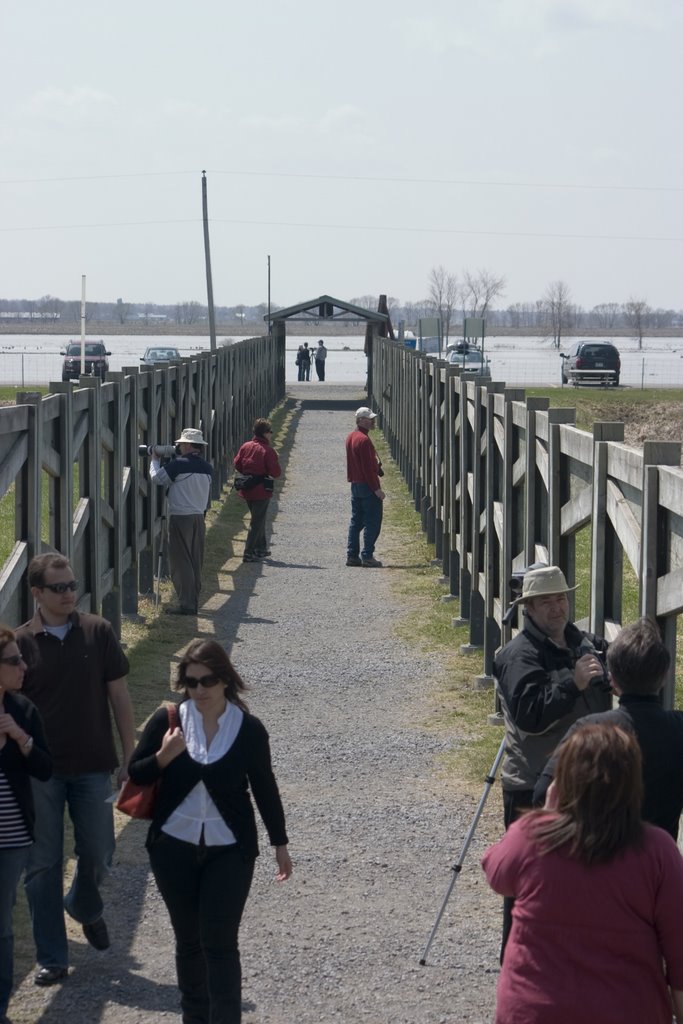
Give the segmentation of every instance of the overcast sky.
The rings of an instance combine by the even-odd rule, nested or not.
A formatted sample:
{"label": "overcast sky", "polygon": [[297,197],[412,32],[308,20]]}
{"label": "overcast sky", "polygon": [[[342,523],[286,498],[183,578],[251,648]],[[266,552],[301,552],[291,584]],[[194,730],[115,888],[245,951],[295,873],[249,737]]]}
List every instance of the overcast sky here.
{"label": "overcast sky", "polygon": [[440,264],[454,274],[486,267],[507,280],[499,306],[537,300],[552,281],[563,280],[580,306],[642,297],[654,306],[683,309],[683,118],[683,5],[677,0],[345,0],[344,4],[309,0],[136,0],[3,0],[0,10],[2,57],[0,64],[0,298],[79,297],[83,273],[92,301],[206,302],[200,172],[207,170],[214,295],[217,305],[254,304],[267,299],[267,255],[271,256],[272,301],[286,306],[326,293],[345,299],[385,293],[406,302],[426,297],[430,269]]}

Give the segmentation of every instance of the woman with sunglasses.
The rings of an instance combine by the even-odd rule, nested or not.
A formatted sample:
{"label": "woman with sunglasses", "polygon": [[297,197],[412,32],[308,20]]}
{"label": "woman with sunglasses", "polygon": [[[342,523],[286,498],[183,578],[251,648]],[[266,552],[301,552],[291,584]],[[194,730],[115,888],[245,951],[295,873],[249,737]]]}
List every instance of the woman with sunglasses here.
{"label": "woman with sunglasses", "polygon": [[51,759],[47,749],[41,722],[35,706],[20,693],[27,667],[19,651],[14,632],[6,626],[0,625],[0,1024],[9,1024],[7,1012],[13,978],[13,943],[12,916],[18,882],[25,867],[33,840],[34,810],[30,778],[49,779],[52,769]]}
{"label": "woman with sunglasses", "polygon": [[176,965],[184,1023],[190,1024],[237,1024],[241,1019],[241,974],[238,941],[239,924],[250,888],[258,847],[255,817],[249,794],[250,788],[275,850],[278,882],[288,879],[292,872],[283,808],[271,765],[268,735],[262,723],[250,714],[241,695],[246,688],[221,645],[213,640],[193,640],[179,664],[176,685],[184,695],[179,706],[179,727],[169,729],[167,708],[162,706],[149,721],[129,764],[130,777],[139,785],[161,781],[147,844],[153,874],[170,915],[176,941]]}

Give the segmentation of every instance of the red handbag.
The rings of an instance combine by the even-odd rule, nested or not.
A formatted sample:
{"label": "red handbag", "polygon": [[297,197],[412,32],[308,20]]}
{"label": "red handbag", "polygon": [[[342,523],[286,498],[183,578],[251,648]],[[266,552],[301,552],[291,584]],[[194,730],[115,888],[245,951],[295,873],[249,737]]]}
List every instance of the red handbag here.
{"label": "red handbag", "polygon": [[[160,785],[160,778],[149,784],[143,785],[136,784],[129,777],[122,787],[115,804],[117,810],[135,819],[152,820]],[[178,711],[176,705],[168,705],[167,709],[169,729],[174,729],[178,724]]]}

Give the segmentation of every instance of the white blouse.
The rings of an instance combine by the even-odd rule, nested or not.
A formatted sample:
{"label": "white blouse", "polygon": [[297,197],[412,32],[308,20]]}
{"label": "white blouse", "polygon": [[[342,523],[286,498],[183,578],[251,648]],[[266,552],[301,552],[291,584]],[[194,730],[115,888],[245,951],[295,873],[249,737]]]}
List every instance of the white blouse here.
{"label": "white blouse", "polygon": [[[203,831],[204,843],[208,846],[230,845],[236,842],[235,836],[222,817],[203,782],[199,782],[172,813],[162,827],[162,831],[180,840],[199,845]],[[201,714],[191,699],[182,703],[179,708],[180,721],[189,757],[201,764],[209,764],[218,760],[228,752],[235,740],[243,720],[243,711],[234,704],[227,703],[226,710],[218,719],[218,731],[207,750],[206,738]]]}

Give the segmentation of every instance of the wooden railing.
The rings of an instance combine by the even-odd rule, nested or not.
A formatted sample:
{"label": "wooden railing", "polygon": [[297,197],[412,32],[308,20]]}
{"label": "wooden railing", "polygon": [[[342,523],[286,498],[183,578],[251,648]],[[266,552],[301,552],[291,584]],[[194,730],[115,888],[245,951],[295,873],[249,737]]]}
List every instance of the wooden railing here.
{"label": "wooden railing", "polygon": [[510,639],[512,626],[503,622],[510,598],[509,581],[515,571],[534,562],[558,563],[572,586],[576,578],[576,542],[581,531],[590,529],[590,599],[587,626],[596,633],[612,638],[621,626],[625,560],[637,575],[639,613],[656,618],[672,655],[672,669],[665,693],[666,705],[672,707],[677,619],[683,609],[683,476],[680,443],[648,441],[640,449],[625,445],[622,423],[596,423],[591,433],[576,428],[574,409],[550,408],[547,398],[525,398],[524,391],[469,373],[386,339],[375,339],[372,400],[393,455],[410,488],[429,540],[433,542],[452,596],[460,598],[460,622],[469,626],[469,647],[483,649],[483,683],[491,682],[494,651]]}
{"label": "wooden railing", "polygon": [[47,396],[32,392],[19,393],[16,406],[0,408],[0,502],[14,502],[14,544],[0,571],[0,621],[16,626],[32,614],[32,603],[24,578],[30,558],[44,550],[56,550],[69,557],[80,584],[78,608],[104,614],[120,633],[121,615],[137,612],[138,594],[153,589],[154,553],[163,529],[164,491],[148,482],[148,461],[138,457],[138,445],[174,442],[183,427],[201,428],[208,443],[207,458],[214,466],[212,498],[219,499],[232,465],[232,455],[249,435],[255,417],[267,415],[284,398],[285,378],[284,338],[253,338],[156,369],[125,368],[122,372],[110,373],[104,385],[98,379],[82,377],[78,385],[53,383]]}

